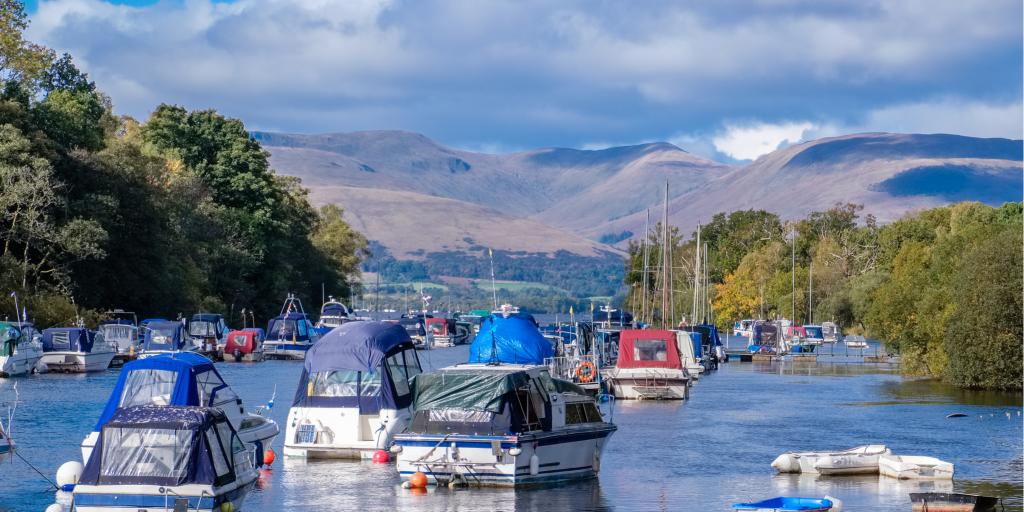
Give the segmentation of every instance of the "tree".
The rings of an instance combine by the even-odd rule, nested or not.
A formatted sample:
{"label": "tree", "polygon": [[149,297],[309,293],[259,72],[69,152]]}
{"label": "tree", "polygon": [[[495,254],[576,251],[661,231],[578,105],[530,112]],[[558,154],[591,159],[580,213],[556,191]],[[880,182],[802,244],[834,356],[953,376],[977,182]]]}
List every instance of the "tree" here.
{"label": "tree", "polygon": [[53,58],[53,52],[45,47],[26,41],[22,35],[28,26],[28,20],[23,3],[19,0],[0,0],[0,82],[30,82],[35,80],[46,70]]}

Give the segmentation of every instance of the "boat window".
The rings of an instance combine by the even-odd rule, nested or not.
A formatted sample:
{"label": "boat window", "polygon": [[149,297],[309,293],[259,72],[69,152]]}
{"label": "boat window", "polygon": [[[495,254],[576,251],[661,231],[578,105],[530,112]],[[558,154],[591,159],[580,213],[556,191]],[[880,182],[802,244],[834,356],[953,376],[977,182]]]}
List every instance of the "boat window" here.
{"label": "boat window", "polygon": [[554,383],[554,382],[547,370],[542,370],[539,375],[539,379],[543,385],[543,389],[547,392],[548,395],[559,392],[558,390]]}
{"label": "boat window", "polygon": [[[387,366],[389,370],[391,378],[396,384],[396,390],[400,396],[408,393],[409,385],[413,377],[421,373],[421,370],[418,359],[414,349],[409,349],[396,353],[387,359]],[[407,391],[402,391],[403,384],[398,381],[404,381],[404,387]]]}
{"label": "boat window", "polygon": [[151,370],[136,370],[129,372],[126,378],[119,407],[127,407],[143,405],[170,405],[178,374],[174,371],[149,369]]}
{"label": "boat window", "polygon": [[380,396],[381,380],[381,374],[377,372],[363,372],[343,370],[344,371],[321,372],[317,373],[311,378],[312,386],[312,392],[310,396],[331,397],[353,397],[357,396],[370,397]]}
{"label": "boat window", "polygon": [[375,396],[379,396],[381,388],[381,376],[380,372],[362,372],[362,379],[360,393],[362,397]]}
{"label": "boat window", "polygon": [[210,453],[214,468],[215,473],[218,478],[230,474],[231,468],[222,445],[218,437],[217,430],[212,428],[206,431],[206,436]]}
{"label": "boat window", "polygon": [[591,402],[587,402],[585,403],[579,404],[583,413],[586,417],[586,421],[591,423],[596,422],[603,422],[603,418],[595,403]]}
{"label": "boat window", "polygon": [[667,343],[663,340],[636,340],[634,343],[634,360],[639,361],[667,361]]}
{"label": "boat window", "polygon": [[224,382],[216,372],[209,370],[196,375],[200,406],[213,407],[219,406],[236,400],[237,397]]}
{"label": "boat window", "polygon": [[585,411],[581,410],[580,404],[574,403],[566,404],[565,420],[565,424],[569,425],[587,422]]}
{"label": "boat window", "polygon": [[409,380],[406,374],[405,367],[401,364],[402,356],[400,353],[388,358],[386,365],[391,379],[394,385],[397,397],[403,397],[410,392]]}
{"label": "boat window", "polygon": [[217,327],[213,322],[205,321],[191,321],[188,327],[190,336],[204,336],[215,337],[218,331]]}
{"label": "boat window", "polygon": [[299,321],[298,324],[298,337],[306,337],[309,329],[308,322],[306,321]]}
{"label": "boat window", "polygon": [[279,319],[274,321],[270,329],[270,335],[274,337],[274,339],[282,340],[291,339],[297,335],[297,328],[295,320],[287,320]]}
{"label": "boat window", "polygon": [[148,477],[179,478],[186,475],[189,458],[192,448],[192,432],[188,430],[176,430],[133,428],[108,428],[103,429],[103,449],[100,473],[102,477]]}

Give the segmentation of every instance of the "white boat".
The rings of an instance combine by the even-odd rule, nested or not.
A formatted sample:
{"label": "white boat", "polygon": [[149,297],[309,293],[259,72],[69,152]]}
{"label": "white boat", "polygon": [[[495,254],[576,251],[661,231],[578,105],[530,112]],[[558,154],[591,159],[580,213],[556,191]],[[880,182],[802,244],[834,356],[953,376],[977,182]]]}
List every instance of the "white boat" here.
{"label": "white boat", "polygon": [[473,363],[453,366],[417,377],[415,413],[409,432],[397,435],[391,451],[397,455],[397,468],[402,478],[409,479],[416,473],[423,473],[429,483],[499,486],[517,486],[589,478],[598,474],[605,445],[617,427],[604,419],[593,397],[574,384],[551,378],[544,366]]}
{"label": "white boat", "polygon": [[699,332],[682,331],[674,331],[676,336],[676,342],[677,348],[682,365],[687,372],[690,378],[696,380],[705,370],[701,355],[699,353],[701,340],[701,336]]}
{"label": "white boat", "polygon": [[842,336],[839,327],[833,322],[823,322],[821,325],[822,329],[823,339],[824,343],[835,343],[842,340]]}
{"label": "white boat", "polygon": [[264,342],[264,357],[268,359],[303,360],[307,351],[319,340],[319,333],[304,311],[300,300],[292,295],[289,295],[284,304],[279,315],[269,321]]}
{"label": "white boat", "polygon": [[177,406],[210,407],[222,411],[243,442],[253,447],[257,462],[262,464],[262,455],[279,432],[279,427],[274,420],[260,413],[262,408],[254,412],[246,412],[239,397],[225,382],[210,359],[189,351],[137,359],[124,366],[105,407],[93,431],[84,439],[81,447],[84,462],[88,463],[103,426],[122,408],[134,406]]}
{"label": "white boat", "polygon": [[817,473],[833,475],[838,474],[878,474],[879,456],[892,452],[884,445],[863,445],[846,450],[838,451],[804,452],[788,452],[781,455],[772,462],[772,467],[781,473]]}
{"label": "white boat", "polygon": [[323,330],[329,330],[339,326],[346,322],[350,321],[350,312],[349,308],[339,301],[335,300],[332,295],[329,300],[322,305],[320,315],[316,325],[317,328]]}
{"label": "white boat", "polygon": [[854,335],[845,337],[844,343],[848,348],[865,349],[869,346],[866,340],[863,336]]}
{"label": "white boat", "polygon": [[749,338],[753,335],[752,327],[756,320],[750,319],[744,319],[734,323],[733,336]]}
{"label": "white boat", "polygon": [[818,325],[803,325],[803,335],[801,338],[802,344],[813,346],[821,346],[824,342],[823,326]]}
{"label": "white boat", "polygon": [[904,456],[890,454],[881,455],[878,460],[879,473],[885,476],[901,479],[930,480],[948,480],[953,478],[954,470],[954,464],[932,457],[924,456]]}
{"label": "white boat", "polygon": [[155,356],[191,352],[195,350],[186,333],[184,324],[178,321],[160,320],[153,320],[146,324],[144,336],[137,355],[138,360]]}
{"label": "white boat", "polygon": [[80,512],[122,512],[127,510],[238,511],[259,477],[254,463],[252,450],[241,441],[231,423],[220,410],[202,407],[171,407],[137,406],[119,410],[103,427],[94,456],[88,460],[73,490],[73,510]]}
{"label": "white boat", "polygon": [[50,371],[70,373],[79,373],[103,371],[108,368],[115,354],[113,347],[106,342],[101,334],[88,330],[83,327],[73,327],[71,328],[55,328],[45,329],[42,333],[43,356],[39,359]]}
{"label": "white boat", "polygon": [[218,358],[225,345],[227,333],[231,330],[227,325],[223,315],[214,313],[197,313],[192,316],[187,323],[188,336],[194,350],[213,359]]}
{"label": "white boat", "polygon": [[[606,373],[614,396],[618,399],[670,399],[681,400],[689,397],[689,374],[684,365],[678,346],[676,332],[665,330],[643,330],[627,329],[620,332],[618,359],[615,366]],[[581,374],[585,364],[590,364],[590,370],[596,372],[593,363],[584,360],[576,371]],[[689,344],[691,338],[687,336],[681,341]]]}
{"label": "white boat", "polygon": [[353,321],[335,328],[322,338],[308,351],[294,402],[289,412],[284,449],[284,456],[312,458],[371,458],[376,451],[388,449],[395,434],[405,431],[410,423],[412,398],[411,379],[422,371],[415,348],[404,328],[391,322]]}
{"label": "white boat", "polygon": [[0,377],[11,377],[30,373],[35,369],[43,354],[43,345],[38,341],[36,332],[33,325],[26,323],[0,322]]}

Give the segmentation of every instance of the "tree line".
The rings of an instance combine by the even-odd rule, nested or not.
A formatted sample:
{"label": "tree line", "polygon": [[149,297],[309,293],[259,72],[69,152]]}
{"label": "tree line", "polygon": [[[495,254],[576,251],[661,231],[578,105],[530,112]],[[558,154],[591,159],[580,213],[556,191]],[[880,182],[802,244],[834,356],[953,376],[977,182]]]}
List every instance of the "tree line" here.
{"label": "tree line", "polygon": [[[861,220],[862,205],[840,204],[824,212],[814,212],[802,219],[785,222],[771,212],[752,210],[717,214],[701,230],[701,244],[707,243],[712,318],[723,330],[743,318],[789,318],[798,323],[836,322],[849,334],[863,334],[883,341],[887,350],[900,355],[903,373],[940,378],[966,388],[1020,389],[1022,380],[1022,299],[1024,295],[1022,251],[1022,203],[1007,203],[997,208],[974,202],[964,202],[908,214],[896,221],[882,226],[870,214]],[[648,290],[660,290],[660,248],[663,229],[658,225],[648,235],[648,265],[645,273],[643,244],[631,243],[625,281],[631,290],[624,303],[635,310],[647,310],[652,321],[661,322],[660,294],[642,292],[645,278]],[[675,228],[670,230],[674,290],[692,289],[696,234],[685,240]],[[691,310],[692,293],[676,293],[672,306],[679,316]]]}
{"label": "tree line", "polygon": [[169,316],[204,311],[238,315],[243,307],[263,317],[274,314],[289,291],[319,303],[321,290],[344,297],[358,281],[359,263],[366,253],[366,240],[343,221],[340,207],[313,208],[299,179],[275,174],[264,151],[239,120],[227,118],[212,110],[189,110],[161,103],[144,122],[114,112],[112,101],[74,63],[73,58],[23,39],[28,20],[21,1],[0,0],[0,291],[0,319],[15,316],[14,294],[39,325],[67,324],[82,318],[92,322],[107,307],[131,308],[144,316]]}

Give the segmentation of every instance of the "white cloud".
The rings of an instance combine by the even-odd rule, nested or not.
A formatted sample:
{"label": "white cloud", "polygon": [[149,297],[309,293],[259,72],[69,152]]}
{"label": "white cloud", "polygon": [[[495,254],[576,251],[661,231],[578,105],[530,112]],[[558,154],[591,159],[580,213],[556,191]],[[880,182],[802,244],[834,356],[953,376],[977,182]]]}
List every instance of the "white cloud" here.
{"label": "white cloud", "polygon": [[738,160],[751,160],[787,145],[799,142],[804,139],[804,134],[816,126],[809,122],[789,122],[779,124],[759,123],[744,125],[727,125],[723,133],[714,137],[713,142],[715,148],[724,154]]}
{"label": "white cloud", "polygon": [[863,123],[864,131],[885,131],[919,133],[946,133],[982,137],[1001,137],[1017,139],[1024,138],[1024,108],[1020,101],[1001,103],[988,103],[950,99],[942,99],[938,101],[903,104],[872,110]]}

